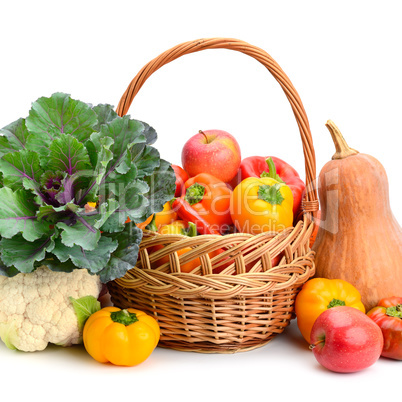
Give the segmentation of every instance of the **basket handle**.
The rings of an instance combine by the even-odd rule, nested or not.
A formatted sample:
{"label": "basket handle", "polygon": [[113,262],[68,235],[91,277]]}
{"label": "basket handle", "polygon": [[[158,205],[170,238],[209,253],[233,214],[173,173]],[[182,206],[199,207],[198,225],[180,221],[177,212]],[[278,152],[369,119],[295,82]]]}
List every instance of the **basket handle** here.
{"label": "basket handle", "polygon": [[254,58],[266,67],[281,86],[291,106],[298,125],[302,141],[305,161],[306,183],[306,190],[305,197],[303,201],[303,211],[315,213],[319,207],[317,193],[314,183],[316,175],[316,164],[315,155],[311,133],[307,116],[299,96],[288,77],[274,59],[267,53],[263,50],[246,42],[237,39],[219,38],[211,38],[209,39],[201,39],[182,43],[166,51],[146,64],[133,79],[124,93],[119,103],[116,111],[119,116],[123,116],[127,113],[134,98],[147,79],[155,72],[164,65],[184,55],[208,49],[226,49],[238,51]]}

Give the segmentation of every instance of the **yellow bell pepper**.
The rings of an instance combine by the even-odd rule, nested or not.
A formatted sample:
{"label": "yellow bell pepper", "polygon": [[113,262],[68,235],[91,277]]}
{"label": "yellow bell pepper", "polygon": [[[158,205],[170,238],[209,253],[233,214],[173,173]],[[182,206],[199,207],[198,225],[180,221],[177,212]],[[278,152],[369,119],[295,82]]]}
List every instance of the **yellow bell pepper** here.
{"label": "yellow bell pepper", "polygon": [[170,200],[164,204],[163,209],[162,211],[155,214],[155,224],[157,229],[158,229],[163,225],[167,225],[171,223],[177,219],[177,213],[172,209]]}
{"label": "yellow bell pepper", "polygon": [[115,365],[126,366],[132,366],[140,364],[148,358],[158,344],[160,336],[160,329],[156,320],[143,312],[130,308],[122,310],[116,307],[105,307],[89,317],[84,327],[83,334],[83,339],[84,345],[88,353],[97,361],[103,363],[109,362]]}
{"label": "yellow bell pepper", "polygon": [[310,336],[311,330],[315,321],[321,313],[330,308],[337,306],[347,306],[355,308],[365,313],[365,308],[361,300],[361,296],[359,292],[353,285],[346,281],[338,279],[315,278],[306,282],[298,294],[295,301],[295,311],[297,319],[297,324],[299,329],[306,341],[310,344]]}
{"label": "yellow bell pepper", "polygon": [[230,207],[230,211],[233,223],[240,232],[247,233],[256,234],[268,231],[274,231],[278,232],[292,226],[293,222],[293,195],[291,190],[287,185],[269,177],[258,178],[252,177],[248,177],[241,182],[234,190],[231,197]]}
{"label": "yellow bell pepper", "polygon": [[171,222],[171,223],[163,225],[158,228],[158,233],[163,234],[179,234],[191,237],[193,237],[197,235],[197,230],[195,224],[191,222],[186,222],[182,220],[175,220]]}

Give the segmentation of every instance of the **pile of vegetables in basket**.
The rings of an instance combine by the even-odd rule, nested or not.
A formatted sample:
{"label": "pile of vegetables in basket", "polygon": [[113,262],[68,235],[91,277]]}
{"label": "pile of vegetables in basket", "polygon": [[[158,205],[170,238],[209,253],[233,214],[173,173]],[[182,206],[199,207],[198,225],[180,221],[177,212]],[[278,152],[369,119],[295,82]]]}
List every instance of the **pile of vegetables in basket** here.
{"label": "pile of vegetables in basket", "polygon": [[[200,131],[186,142],[182,151],[182,167],[165,162],[152,145],[158,136],[153,128],[128,116],[119,117],[110,105],[91,106],[62,93],[55,93],[49,98],[40,98],[34,102],[27,118],[17,120],[1,130],[0,147],[0,337],[9,348],[25,351],[43,350],[50,343],[66,346],[83,342],[88,353],[99,362],[130,366],[141,363],[149,357],[159,341],[160,331],[157,321],[151,316],[132,308],[102,307],[99,299],[106,290],[107,283],[123,276],[136,264],[144,230],[162,234],[193,236],[208,234],[219,236],[234,233],[279,232],[294,225],[300,218],[305,185],[294,168],[278,157],[258,156],[242,158],[239,145],[233,136],[221,130]],[[335,247],[357,233],[342,234],[342,218],[337,222],[339,231],[330,233],[334,210],[324,191],[320,195],[322,210],[321,222],[314,245],[319,257],[318,272],[325,272],[322,276],[306,282],[296,298],[295,309],[299,329],[319,362],[332,371],[347,372],[357,371],[372,365],[381,356],[402,360],[402,298],[390,294],[401,290],[401,281],[380,283],[369,298],[366,279],[373,277],[365,261],[365,270],[356,275],[339,253],[334,264]],[[335,158],[341,160],[336,167],[341,180],[360,160],[381,176],[380,163],[349,148],[333,124],[328,123],[338,151]],[[400,228],[391,218],[389,206],[385,203],[384,213],[392,224],[389,243],[397,250],[396,257],[401,257]],[[180,272],[191,273],[201,265],[200,259],[196,258],[181,264]],[[153,259],[153,269],[170,263],[168,255]],[[347,196],[336,199],[343,214],[352,213],[343,204],[351,201]],[[225,273],[225,264],[220,264],[212,273]],[[157,244],[148,253],[157,253],[165,247]],[[380,176],[383,196],[387,197],[384,178]],[[178,256],[191,252],[191,247],[177,251]],[[322,172],[322,183],[330,169],[327,165]],[[348,191],[353,191],[353,183],[348,183]],[[400,265],[394,276],[401,275]],[[340,163],[348,165],[345,173]],[[280,255],[271,264],[279,263]],[[334,265],[328,273],[328,264]]]}
{"label": "pile of vegetables in basket", "polygon": [[190,223],[194,224],[199,234],[209,234],[222,235],[235,232],[255,234],[268,231],[277,232],[291,226],[301,210],[301,203],[305,185],[294,168],[279,158],[254,156],[242,159],[239,145],[233,136],[223,130],[207,130],[200,132],[189,139],[185,144],[182,151],[182,167],[173,165],[176,176],[175,198],[164,206],[164,210],[155,216],[156,226],[148,225],[149,228],[159,229],[162,223],[172,223],[178,218],[186,224]]}

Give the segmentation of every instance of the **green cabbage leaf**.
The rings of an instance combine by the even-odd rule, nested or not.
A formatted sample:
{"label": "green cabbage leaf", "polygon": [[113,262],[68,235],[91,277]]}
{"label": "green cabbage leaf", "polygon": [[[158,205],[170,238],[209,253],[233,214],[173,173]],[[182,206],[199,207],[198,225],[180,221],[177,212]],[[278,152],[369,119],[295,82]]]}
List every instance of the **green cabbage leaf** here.
{"label": "green cabbage leaf", "polygon": [[27,117],[19,119],[0,130],[0,275],[13,276],[21,272],[29,273],[44,263],[56,271],[70,272],[74,269],[87,269],[89,273],[99,275],[103,283],[121,277],[136,264],[142,232],[135,224],[144,221],[151,215],[162,210],[164,203],[173,198],[175,189],[175,175],[170,163],[160,158],[159,152],[153,145],[158,137],[155,130],[148,124],[127,116],[120,117],[108,103],[95,106],[73,99],[66,93],[56,93],[49,97],[42,97],[33,103]]}

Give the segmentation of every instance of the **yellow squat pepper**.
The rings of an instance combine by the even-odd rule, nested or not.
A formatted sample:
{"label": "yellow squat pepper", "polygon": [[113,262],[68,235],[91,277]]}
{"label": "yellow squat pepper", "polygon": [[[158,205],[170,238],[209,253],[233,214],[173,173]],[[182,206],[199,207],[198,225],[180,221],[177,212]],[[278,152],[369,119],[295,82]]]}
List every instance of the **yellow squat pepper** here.
{"label": "yellow squat pepper", "polygon": [[240,232],[247,233],[256,234],[269,231],[274,231],[278,232],[292,226],[293,222],[293,195],[291,190],[287,185],[269,177],[258,178],[254,177],[248,177],[241,182],[234,190],[231,197],[230,210],[232,221]]}
{"label": "yellow squat pepper", "polygon": [[132,366],[140,364],[148,358],[158,344],[160,336],[160,329],[156,320],[143,312],[130,308],[122,310],[116,307],[105,307],[89,317],[84,327],[83,336],[84,345],[88,353],[97,361],[103,363],[109,362],[115,365],[126,366]]}
{"label": "yellow squat pepper", "polygon": [[321,313],[330,308],[337,306],[347,306],[355,308],[365,313],[365,308],[361,300],[361,296],[359,292],[353,285],[346,281],[338,279],[315,278],[306,282],[298,294],[295,301],[295,311],[297,319],[297,324],[299,329],[306,341],[310,344],[310,336],[311,330],[315,321]]}

